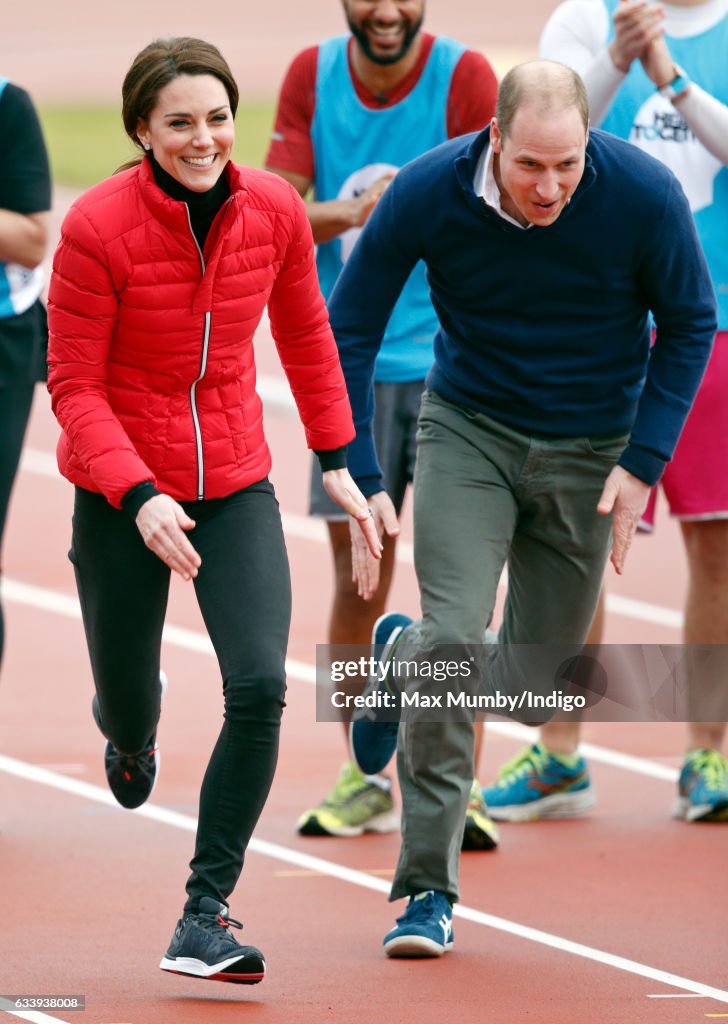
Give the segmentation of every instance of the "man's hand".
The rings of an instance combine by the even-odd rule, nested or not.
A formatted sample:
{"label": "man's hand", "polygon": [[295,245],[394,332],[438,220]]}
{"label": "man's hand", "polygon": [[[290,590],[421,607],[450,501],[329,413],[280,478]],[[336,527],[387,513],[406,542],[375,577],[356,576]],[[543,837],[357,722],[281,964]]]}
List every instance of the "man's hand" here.
{"label": "man's hand", "polygon": [[650,45],[664,34],[664,10],[659,4],[646,2],[646,0],[621,0],[612,18],[616,36],[608,48],[614,66],[626,74],[635,59],[641,60]]}
{"label": "man's hand", "polygon": [[378,579],[378,562],[381,558],[382,546],[376,527],[373,512],[346,468],[326,471],[322,474],[324,486],[329,497],[340,506],[351,516],[350,525],[352,538],[353,579],[357,580],[357,566],[362,564],[369,565],[377,565],[376,575]]}
{"label": "man's hand", "polygon": [[634,476],[620,466],[615,466],[607,478],[596,510],[603,515],[612,514],[613,542],[610,559],[617,573],[622,574],[627,554],[640,518],[646,507],[651,487]]}
{"label": "man's hand", "polygon": [[365,224],[378,200],[394,177],[396,172],[389,172],[383,175],[359,195],[351,200],[353,212],[353,227],[361,227]]}
{"label": "man's hand", "polygon": [[[350,520],[350,527],[352,547],[352,579],[357,585],[357,594],[365,600],[369,600],[377,590],[380,578],[380,561],[373,558],[363,541],[360,530],[356,526],[354,520]],[[386,534],[393,537],[398,535],[400,530],[396,512],[389,496],[384,490],[368,497],[368,508],[371,522],[374,524],[379,540]]]}
{"label": "man's hand", "polygon": [[178,573],[186,580],[196,577],[201,563],[201,558],[186,536],[184,531],[192,530],[196,524],[185,512],[183,508],[168,495],[158,494],[146,501],[139,510],[136,517],[136,524],[147,547],[159,557],[169,568]]}

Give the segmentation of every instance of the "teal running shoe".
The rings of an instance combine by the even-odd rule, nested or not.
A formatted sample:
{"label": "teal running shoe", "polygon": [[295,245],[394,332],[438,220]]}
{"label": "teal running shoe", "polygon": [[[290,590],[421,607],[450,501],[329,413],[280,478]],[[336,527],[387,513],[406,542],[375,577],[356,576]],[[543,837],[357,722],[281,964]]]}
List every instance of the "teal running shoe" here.
{"label": "teal running shoe", "polygon": [[522,751],[513,759],[504,765],[496,782],[482,791],[491,816],[495,820],[517,822],[548,818],[567,818],[579,816],[592,808],[596,801],[586,762],[578,753],[570,756],[551,754],[537,743]]}
{"label": "teal running shoe", "polygon": [[685,759],[678,783],[678,794],[674,809],[674,816],[689,822],[728,822],[728,761],[718,750],[697,749],[688,753]]}

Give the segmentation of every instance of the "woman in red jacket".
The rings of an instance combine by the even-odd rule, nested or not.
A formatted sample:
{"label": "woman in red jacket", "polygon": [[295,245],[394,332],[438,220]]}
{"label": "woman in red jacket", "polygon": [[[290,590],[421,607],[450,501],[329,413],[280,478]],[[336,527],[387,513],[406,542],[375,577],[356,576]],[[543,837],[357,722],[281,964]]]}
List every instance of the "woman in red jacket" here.
{"label": "woman in red jacket", "polygon": [[238,91],[228,66],[215,47],[200,40],[181,38],[154,42],[137,56],[123,83],[123,119],[128,136],[144,150],[143,158],[79,198],[65,219],[50,288],[49,386],[54,410],[63,430],[58,449],[60,471],[76,486],[71,550],[96,688],[93,715],[107,742],[104,761],[109,785],[120,805],[137,808],[150,796],[157,774],[156,733],[161,701],[160,648],[171,570],[192,581],[219,663],[223,682],[224,722],[202,784],[198,830],[184,910],[161,966],[164,970],[218,980],[251,983],[261,980],[266,967],[259,949],[239,945],[230,932],[227,901],[238,879],[246,848],[273,780],[285,686],[285,657],[290,618],[290,578],[278,507],[268,475],[270,460],[255,383],[253,335],[267,304],[277,350],[294,394],[310,447],[318,454],[330,495],[358,521],[376,555],[380,547],[363,498],[345,468],[346,445],[354,435],[348,399],[314,266],[312,239],[303,203],[293,188],[276,176],[231,164]]}

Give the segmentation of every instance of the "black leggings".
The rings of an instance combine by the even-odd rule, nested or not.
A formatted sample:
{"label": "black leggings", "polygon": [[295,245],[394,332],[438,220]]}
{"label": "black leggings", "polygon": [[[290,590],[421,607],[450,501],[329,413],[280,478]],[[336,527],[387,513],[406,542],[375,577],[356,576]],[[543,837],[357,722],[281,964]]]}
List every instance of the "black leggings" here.
{"label": "black leggings", "polygon": [[[34,390],[34,384],[24,384],[17,386],[0,387],[0,553],[2,548],[2,542],[10,498],[18,466],[25,433],[30,414]],[[0,604],[0,664],[2,660],[4,645],[4,620],[2,608]]]}
{"label": "black leggings", "polygon": [[[279,510],[272,485],[266,479],[225,498],[181,503],[197,525],[188,535],[203,561],[194,583],[197,599],[222,672],[225,719],[206,771],[201,790],[198,830],[185,910],[195,912],[201,895],[226,902],[240,875],[248,842],[267,798],[276,765],[280,722],[285,692],[285,658],[291,614],[290,576]],[[170,569],[146,547],[137,528],[126,512],[114,509],[102,496],[76,487],[71,551],[104,733],[117,749],[130,755],[141,751],[155,731],[160,713],[159,671],[161,638],[167,603]]]}

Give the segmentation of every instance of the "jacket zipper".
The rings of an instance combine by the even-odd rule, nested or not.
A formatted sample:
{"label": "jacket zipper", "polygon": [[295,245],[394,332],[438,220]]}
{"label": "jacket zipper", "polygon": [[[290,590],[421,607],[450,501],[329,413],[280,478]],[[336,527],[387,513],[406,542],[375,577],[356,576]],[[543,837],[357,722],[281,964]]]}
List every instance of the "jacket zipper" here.
{"label": "jacket zipper", "polygon": [[[204,313],[204,323],[200,369],[197,377],[190,386],[190,402],[194,428],[197,459],[197,500],[204,500],[204,456],[200,422],[196,399],[196,393],[197,385],[204,376],[206,371],[211,323],[211,311]],[[192,227],[189,207],[185,203],[190,230],[198,252],[203,276],[206,268],[204,257]]]}

